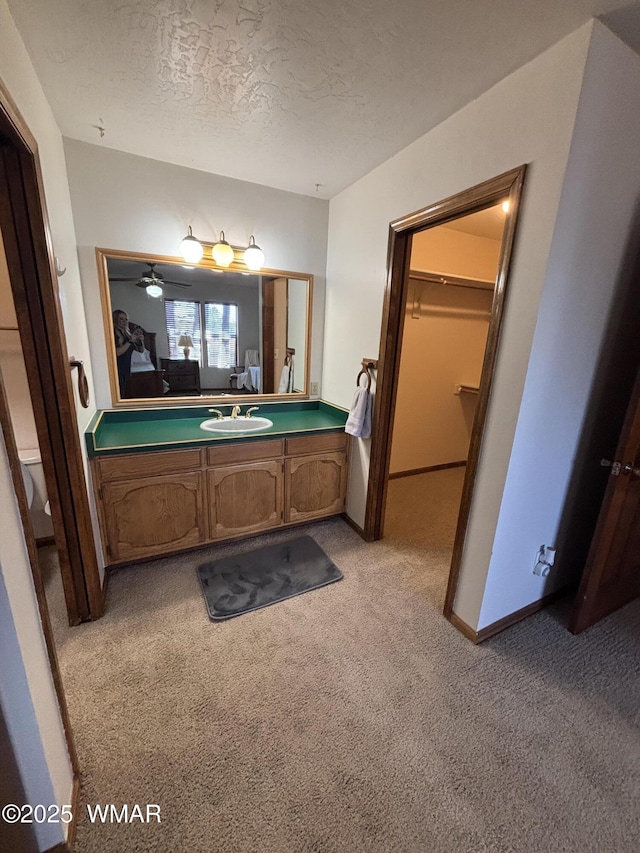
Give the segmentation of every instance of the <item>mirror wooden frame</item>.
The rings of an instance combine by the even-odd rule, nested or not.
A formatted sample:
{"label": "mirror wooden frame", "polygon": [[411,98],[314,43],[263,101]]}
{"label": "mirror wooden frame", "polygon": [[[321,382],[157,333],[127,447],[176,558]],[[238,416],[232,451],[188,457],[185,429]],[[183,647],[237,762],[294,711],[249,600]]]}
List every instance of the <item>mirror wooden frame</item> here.
{"label": "mirror wooden frame", "polygon": [[[112,305],[107,262],[111,259],[147,263],[185,265],[184,259],[174,256],[165,256],[96,247],[95,251],[97,265],[111,396],[113,407],[147,406],[152,407],[174,407],[178,405],[207,405],[212,402],[223,403],[232,399],[234,403],[306,400],[310,395],[310,376],[313,290],[313,274],[265,268],[251,274],[263,276],[293,279],[307,283],[306,309],[306,354],[304,370],[304,393],[234,394],[220,394],[141,398],[121,398],[119,389],[117,363],[113,335]],[[220,267],[214,261],[203,258],[199,263],[190,265],[199,268],[247,274],[247,267],[242,263],[234,262],[228,267]]]}

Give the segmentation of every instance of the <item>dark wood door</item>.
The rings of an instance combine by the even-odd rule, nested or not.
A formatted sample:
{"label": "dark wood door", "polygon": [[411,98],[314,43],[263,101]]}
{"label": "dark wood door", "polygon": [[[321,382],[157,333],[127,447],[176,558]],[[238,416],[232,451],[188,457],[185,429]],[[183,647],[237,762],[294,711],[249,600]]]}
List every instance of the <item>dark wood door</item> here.
{"label": "dark wood door", "polygon": [[610,468],[611,473],[579,589],[569,621],[569,631],[579,633],[640,595],[640,368],[636,378],[614,459],[602,461]]}

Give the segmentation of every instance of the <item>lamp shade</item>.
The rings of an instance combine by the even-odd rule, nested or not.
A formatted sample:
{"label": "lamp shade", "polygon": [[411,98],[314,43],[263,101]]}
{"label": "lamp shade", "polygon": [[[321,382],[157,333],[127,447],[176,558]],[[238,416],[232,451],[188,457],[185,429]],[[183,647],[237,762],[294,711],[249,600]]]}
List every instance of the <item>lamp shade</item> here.
{"label": "lamp shade", "polygon": [[212,248],[212,256],[214,260],[219,266],[228,267],[234,259],[234,252],[232,248],[225,238],[224,231],[221,231],[219,240]]}
{"label": "lamp shade", "polygon": [[180,251],[184,259],[190,263],[197,263],[203,257],[203,248],[200,242],[193,236],[191,226],[189,226],[187,236],[185,236],[180,245]]}
{"label": "lamp shade", "polygon": [[193,348],[193,341],[191,336],[187,334],[182,334],[184,335],[180,335],[178,342],[178,346],[182,347],[186,347]]}
{"label": "lamp shade", "polygon": [[244,262],[249,269],[257,271],[264,265],[265,257],[260,247],[256,245],[253,234],[250,238],[249,245],[244,253]]}

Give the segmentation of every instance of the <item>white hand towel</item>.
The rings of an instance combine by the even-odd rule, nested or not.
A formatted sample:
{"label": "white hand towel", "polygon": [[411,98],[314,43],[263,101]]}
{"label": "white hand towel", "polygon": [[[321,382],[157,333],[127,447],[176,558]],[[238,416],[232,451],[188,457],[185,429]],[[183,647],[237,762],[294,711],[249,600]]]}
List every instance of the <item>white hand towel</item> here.
{"label": "white hand towel", "polygon": [[371,436],[371,422],[372,396],[366,387],[357,387],[355,393],[350,413],[345,426],[345,432],[356,437],[367,439]]}
{"label": "white hand towel", "polygon": [[285,364],[282,369],[279,382],[278,393],[289,393],[292,391],[293,373],[292,365]]}

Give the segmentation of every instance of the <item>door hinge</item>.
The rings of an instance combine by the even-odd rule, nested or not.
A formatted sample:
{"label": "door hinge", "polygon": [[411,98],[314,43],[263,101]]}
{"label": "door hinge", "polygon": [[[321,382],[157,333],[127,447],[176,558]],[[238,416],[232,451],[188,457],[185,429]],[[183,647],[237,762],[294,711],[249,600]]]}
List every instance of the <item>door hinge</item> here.
{"label": "door hinge", "polygon": [[605,467],[611,467],[610,476],[619,476],[622,468],[622,463],[618,461],[613,461],[604,458],[600,460],[600,466]]}

